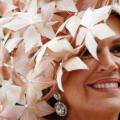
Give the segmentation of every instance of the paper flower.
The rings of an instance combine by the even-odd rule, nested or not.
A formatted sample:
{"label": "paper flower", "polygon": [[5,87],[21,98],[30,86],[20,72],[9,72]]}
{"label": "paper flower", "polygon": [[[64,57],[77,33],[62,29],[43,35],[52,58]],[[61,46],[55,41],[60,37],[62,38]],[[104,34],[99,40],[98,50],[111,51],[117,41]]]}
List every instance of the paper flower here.
{"label": "paper flower", "polygon": [[[45,44],[42,48],[38,53],[36,59],[36,64],[35,69],[41,68],[40,67],[39,65],[42,59],[44,54],[45,54],[46,49],[48,48],[55,53],[59,53],[60,55],[59,57],[61,57],[61,60],[66,56],[65,63],[63,60],[61,64],[63,65],[60,65],[60,68],[58,68],[57,76],[56,80],[57,79],[58,84],[59,88],[63,91],[61,81],[63,68],[64,68],[68,71],[70,71],[80,69],[87,69],[87,66],[81,61],[79,57],[73,57],[70,59],[68,59],[71,54],[75,54],[75,52],[77,48],[75,49],[72,47],[67,38],[57,37],[56,38],[52,40]],[[61,54],[60,53],[64,52],[62,53],[65,53],[61,56]],[[67,58],[68,60],[68,61],[66,60]]]}
{"label": "paper flower", "polygon": [[3,29],[3,25],[10,21],[12,18],[13,17],[4,17],[0,19],[0,39],[6,39],[3,31],[4,27]]}
{"label": "paper flower", "polygon": [[3,106],[9,105],[13,105],[18,102],[19,102],[20,93],[20,89],[22,89],[18,86],[13,85],[9,82],[11,81],[2,81],[1,87],[2,86],[0,89],[1,97],[1,99],[4,98],[6,99],[3,101]]}
{"label": "paper flower", "polygon": [[113,10],[120,14],[120,1],[119,0],[117,1],[114,0],[113,3]]}
{"label": "paper flower", "polygon": [[[16,14],[18,15],[14,16],[13,15],[13,20],[7,23],[2,27],[7,28],[14,31],[17,31],[23,28],[27,27],[26,31],[24,32],[22,37],[23,37],[25,45],[26,51],[26,52],[32,49],[32,47],[36,45],[37,44],[39,44],[40,39],[40,35],[37,31],[34,25],[35,24],[36,24],[42,21],[41,19],[41,15],[39,14],[37,14],[37,1],[35,0],[36,1],[32,1],[27,12],[20,12]],[[33,35],[34,33],[34,37]],[[29,39],[29,43],[28,41]]]}
{"label": "paper flower", "polygon": [[38,74],[34,73],[33,74],[31,70],[28,74],[26,79],[24,81],[26,82],[21,86],[22,90],[21,96],[23,99],[26,94],[25,100],[26,99],[28,103],[29,104],[30,104],[34,105],[37,101],[41,99],[42,95],[43,97],[42,90],[43,90],[51,86],[56,83],[55,80],[47,79],[43,76],[39,74],[41,74],[43,73],[38,73]]}
{"label": "paper flower", "polygon": [[[105,6],[105,7],[98,9],[92,11],[91,9],[87,9],[87,12],[86,10],[81,21],[81,26],[82,26],[79,31],[78,34],[77,38],[76,39],[76,45],[79,45],[84,41],[87,48],[91,54],[94,58],[98,59],[97,56],[97,43],[95,39],[96,38],[100,40],[102,40],[115,35],[115,33],[113,31],[105,22],[110,13],[111,7],[112,6]],[[90,20],[87,22],[85,21]],[[85,38],[85,42],[84,40]]]}
{"label": "paper flower", "polygon": [[[66,11],[77,12],[78,11],[76,7],[74,2],[71,0],[65,1],[67,0],[52,0],[50,1],[54,1],[56,5],[57,10],[60,11]],[[39,5],[40,7],[43,6],[47,3],[48,3],[48,2],[44,0],[40,0]]]}
{"label": "paper flower", "polygon": [[95,10],[93,10],[89,8],[83,13],[84,12],[78,13],[79,14],[73,16],[66,21],[61,26],[58,30],[57,33],[58,33],[64,29],[64,27],[66,27],[70,33],[75,39],[76,37],[76,44],[77,46],[82,44],[84,41],[84,43],[91,54],[94,58],[98,59],[97,56],[96,49],[97,51],[97,44],[95,38],[99,38],[97,39],[102,40],[115,35],[115,34],[111,29],[106,23],[106,19],[107,19],[110,13],[111,8],[112,10],[111,6],[106,6]]}
{"label": "paper flower", "polygon": [[0,116],[4,118],[4,119],[11,120],[19,120],[17,119],[22,120],[37,120],[41,117],[52,113],[54,112],[54,109],[48,105],[45,101],[41,101],[43,102],[39,102],[37,105],[31,106],[30,106],[26,104],[27,105],[24,105],[20,104],[22,105],[8,106],[4,108],[4,109],[0,114]]}

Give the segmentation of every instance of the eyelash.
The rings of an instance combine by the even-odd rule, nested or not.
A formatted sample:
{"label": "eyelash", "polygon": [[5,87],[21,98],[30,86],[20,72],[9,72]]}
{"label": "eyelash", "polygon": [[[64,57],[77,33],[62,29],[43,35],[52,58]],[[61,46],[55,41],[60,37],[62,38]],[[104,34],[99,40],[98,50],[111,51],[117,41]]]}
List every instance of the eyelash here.
{"label": "eyelash", "polygon": [[118,45],[113,46],[110,50],[110,52],[116,56],[120,57],[120,44]]}
{"label": "eyelash", "polygon": [[[119,44],[115,45],[110,48],[110,52],[114,55],[120,57],[120,44],[118,45]],[[91,54],[87,49],[83,54],[82,57],[84,59],[86,59],[93,58]]]}

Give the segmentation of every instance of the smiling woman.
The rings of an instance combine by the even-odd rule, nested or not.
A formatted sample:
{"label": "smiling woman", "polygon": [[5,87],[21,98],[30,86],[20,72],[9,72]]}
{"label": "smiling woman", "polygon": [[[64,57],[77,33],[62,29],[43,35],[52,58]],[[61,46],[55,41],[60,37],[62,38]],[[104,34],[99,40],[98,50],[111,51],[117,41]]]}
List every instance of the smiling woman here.
{"label": "smiling woman", "polygon": [[119,17],[120,9],[120,5],[119,1],[103,0],[92,0],[91,2],[87,0],[28,0],[1,0],[0,5],[5,5],[4,9],[0,6],[0,11],[2,18],[0,18],[0,85],[0,120],[45,120],[43,119],[52,120],[119,120],[120,106],[120,15]]}
{"label": "smiling woman", "polygon": [[[109,38],[102,41],[98,40],[98,51],[97,56],[98,54],[99,61],[96,60],[90,53],[86,52],[82,55],[81,59],[88,65],[89,69],[87,70],[80,70],[71,72],[68,77],[64,84],[64,91],[63,95],[65,98],[65,100],[68,104],[69,108],[69,112],[67,118],[67,120],[73,120],[75,115],[76,117],[77,115],[78,120],[88,120],[86,119],[93,120],[112,120],[116,119],[117,120],[118,115],[120,111],[120,90],[119,86],[120,82],[120,35],[120,20],[113,14],[114,15],[110,15],[109,20],[108,18],[107,22],[111,28],[115,31],[116,35],[115,37]],[[116,36],[119,36],[119,38],[116,39]]]}
{"label": "smiling woman", "polygon": [[[62,95],[61,101],[66,104],[68,110],[67,112],[66,108],[63,106],[58,108],[59,109],[65,108],[63,111],[64,115],[68,112],[66,117],[65,120],[75,120],[73,119],[82,120],[117,120],[119,119],[120,105],[120,57],[120,17],[117,12],[116,13],[113,9],[106,22],[106,23],[114,32],[116,34],[103,40],[96,38],[97,44],[98,44],[97,49],[97,54],[98,60],[94,58],[95,57],[91,54],[89,49],[84,46],[82,50],[83,52],[79,54],[79,55],[81,59],[88,67],[88,69],[71,71],[72,72],[66,73],[64,73],[68,76],[64,78],[63,83],[64,92],[58,92]],[[57,119],[61,119],[63,118],[57,118],[56,116],[55,120]],[[104,28],[103,30],[105,32],[106,32]],[[61,111],[59,110],[58,114]],[[93,47],[92,44],[91,47]],[[54,118],[53,115],[52,118]],[[103,28],[98,28],[101,29]]]}

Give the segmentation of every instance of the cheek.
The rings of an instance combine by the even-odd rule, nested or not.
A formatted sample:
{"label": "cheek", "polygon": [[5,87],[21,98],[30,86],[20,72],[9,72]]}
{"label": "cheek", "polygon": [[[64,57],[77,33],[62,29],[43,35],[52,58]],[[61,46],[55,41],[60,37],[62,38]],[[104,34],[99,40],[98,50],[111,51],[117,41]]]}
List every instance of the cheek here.
{"label": "cheek", "polygon": [[71,108],[78,106],[78,103],[81,104],[81,97],[83,100],[82,90],[83,92],[83,87],[81,82],[78,82],[78,78],[76,81],[76,77],[73,81],[73,79],[68,79],[68,82],[65,82],[64,88],[64,92],[63,95],[64,93],[64,98],[69,107],[73,107]]}
{"label": "cheek", "polygon": [[75,71],[70,74],[68,79],[64,81],[63,85],[64,91],[64,97],[67,102],[65,103],[67,103],[71,106],[74,107],[76,106],[77,108],[78,104],[78,102],[80,106],[85,100],[87,95],[86,94],[86,81],[90,73],[89,72],[91,71],[80,70],[82,71]]}
{"label": "cheek", "polygon": [[95,60],[90,60],[92,61],[87,62],[89,61],[85,61],[86,65],[87,64],[89,68],[88,70],[79,70],[70,72],[69,75],[66,80],[65,79],[63,83],[64,93],[63,92],[65,99],[69,105],[73,107],[78,106],[78,102],[80,106],[82,104],[83,104],[85,100],[86,102],[87,96],[86,87],[86,83],[89,77],[93,72],[96,67],[96,63],[97,64]]}
{"label": "cheek", "polygon": [[82,61],[87,65],[90,70],[92,70],[97,66],[98,62],[98,61],[93,58],[89,58],[91,59],[86,59]]}
{"label": "cheek", "polygon": [[119,73],[120,71],[120,57],[116,57],[114,56],[113,58],[115,62],[119,68]]}

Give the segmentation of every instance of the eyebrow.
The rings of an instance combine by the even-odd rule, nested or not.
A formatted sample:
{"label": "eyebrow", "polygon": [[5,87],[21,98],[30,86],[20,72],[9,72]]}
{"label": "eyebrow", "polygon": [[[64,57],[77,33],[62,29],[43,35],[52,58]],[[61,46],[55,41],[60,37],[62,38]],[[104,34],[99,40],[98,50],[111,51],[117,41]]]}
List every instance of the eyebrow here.
{"label": "eyebrow", "polygon": [[109,38],[103,40],[110,40],[112,44],[113,43],[116,43],[120,42],[120,35],[116,35]]}
{"label": "eyebrow", "polygon": [[[106,39],[107,41],[107,39],[111,41],[112,44],[115,44],[120,43],[120,35],[117,35]],[[98,42],[98,46],[97,51],[99,52],[101,47]],[[99,40],[98,39],[98,41],[99,41]]]}
{"label": "eyebrow", "polygon": [[115,44],[119,42],[120,42],[120,37],[116,37],[118,38],[111,39],[113,40],[112,43]]}

